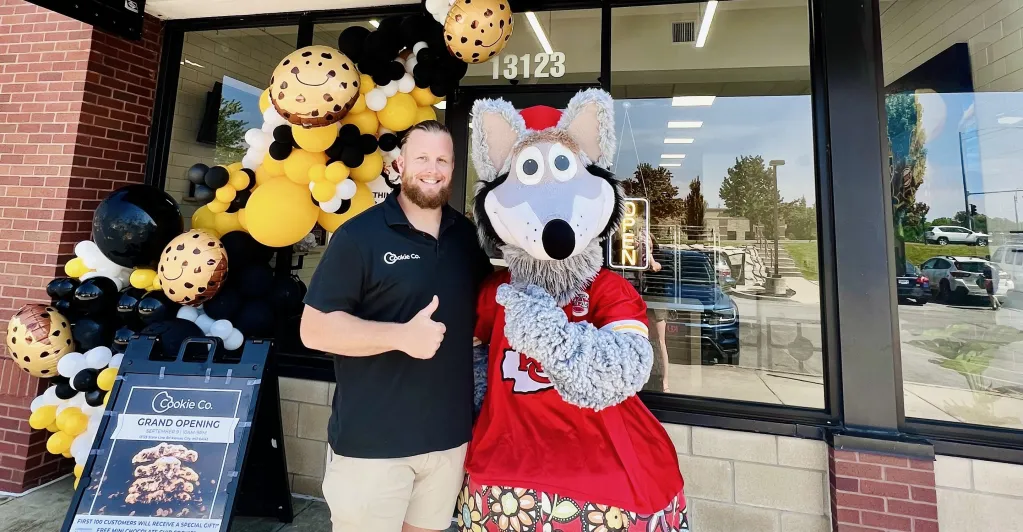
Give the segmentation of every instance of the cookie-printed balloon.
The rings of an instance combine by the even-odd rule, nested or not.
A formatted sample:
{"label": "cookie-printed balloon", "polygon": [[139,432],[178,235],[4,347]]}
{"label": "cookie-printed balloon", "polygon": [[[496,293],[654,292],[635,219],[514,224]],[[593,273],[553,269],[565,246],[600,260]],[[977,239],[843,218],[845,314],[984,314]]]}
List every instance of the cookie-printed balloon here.
{"label": "cookie-printed balloon", "polygon": [[513,19],[512,12],[507,0],[457,0],[451,7],[444,25],[444,36],[448,50],[454,56],[467,63],[483,63],[500,53],[511,38],[513,27]]}
{"label": "cookie-printed balloon", "polygon": [[226,277],[228,260],[223,244],[211,234],[202,230],[191,230],[173,239],[165,248],[160,261],[158,273],[163,291],[170,300],[183,305],[197,306],[212,298],[220,289]]}
{"label": "cookie-printed balloon", "polygon": [[7,332],[7,350],[19,367],[34,376],[44,378],[54,377],[58,374],[57,365],[60,358],[74,350],[69,320],[52,307],[39,304],[31,304],[23,307],[9,320]]}
{"label": "cookie-printed balloon", "polygon": [[358,100],[360,75],[354,63],[345,55],[333,48],[317,45],[299,49],[285,57],[274,71],[270,81],[270,99],[279,114],[293,124],[313,127],[329,125],[342,119]]}

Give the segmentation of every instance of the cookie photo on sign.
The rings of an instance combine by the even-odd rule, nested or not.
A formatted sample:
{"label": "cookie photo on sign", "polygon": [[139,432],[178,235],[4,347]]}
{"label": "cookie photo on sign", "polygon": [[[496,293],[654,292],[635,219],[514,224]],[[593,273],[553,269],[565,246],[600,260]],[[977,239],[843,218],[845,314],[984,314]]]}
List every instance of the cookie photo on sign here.
{"label": "cookie photo on sign", "polygon": [[270,100],[279,114],[293,124],[309,127],[325,126],[337,122],[346,116],[358,99],[360,75],[354,63],[345,55],[333,48],[317,45],[299,49],[285,57],[274,71],[270,81]]}

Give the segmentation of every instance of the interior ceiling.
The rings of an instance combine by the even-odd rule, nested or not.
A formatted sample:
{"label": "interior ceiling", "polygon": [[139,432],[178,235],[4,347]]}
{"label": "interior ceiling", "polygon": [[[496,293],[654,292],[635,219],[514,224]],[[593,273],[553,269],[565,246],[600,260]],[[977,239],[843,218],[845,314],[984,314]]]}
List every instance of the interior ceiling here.
{"label": "interior ceiling", "polygon": [[183,19],[248,15],[274,13],[314,11],[387,6],[402,4],[418,4],[419,0],[289,0],[285,2],[278,0],[146,0],[145,12],[162,19]]}

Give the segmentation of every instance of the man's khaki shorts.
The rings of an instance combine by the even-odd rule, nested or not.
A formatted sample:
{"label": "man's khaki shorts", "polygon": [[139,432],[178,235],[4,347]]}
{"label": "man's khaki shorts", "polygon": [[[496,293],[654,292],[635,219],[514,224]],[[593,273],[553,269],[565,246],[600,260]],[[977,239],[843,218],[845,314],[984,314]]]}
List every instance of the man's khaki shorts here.
{"label": "man's khaki shorts", "polygon": [[451,525],[457,496],[464,479],[464,465],[467,443],[457,448],[404,458],[384,459],[369,459],[345,457],[328,452],[328,461],[322,486],[325,500],[330,508],[333,532],[401,532],[403,522],[416,527],[432,530],[447,530]]}

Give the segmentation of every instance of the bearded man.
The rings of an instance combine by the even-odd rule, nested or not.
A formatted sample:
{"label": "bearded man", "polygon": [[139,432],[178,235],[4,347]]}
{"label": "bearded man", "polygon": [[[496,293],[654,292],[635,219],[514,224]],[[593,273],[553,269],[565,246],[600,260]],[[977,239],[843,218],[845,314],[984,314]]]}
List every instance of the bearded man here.
{"label": "bearded man", "polygon": [[402,185],[383,202],[344,224],[332,237],[309,287],[300,333],[306,347],[334,354],[337,384],[327,433],[332,451],[322,488],[330,509],[334,532],[412,532],[447,529],[451,525],[452,509],[464,476],[464,460],[473,422],[473,336],[478,287],[493,269],[479,245],[473,223],[449,206],[454,158],[452,139],[444,124],[428,120],[413,127],[405,136],[397,163]]}

